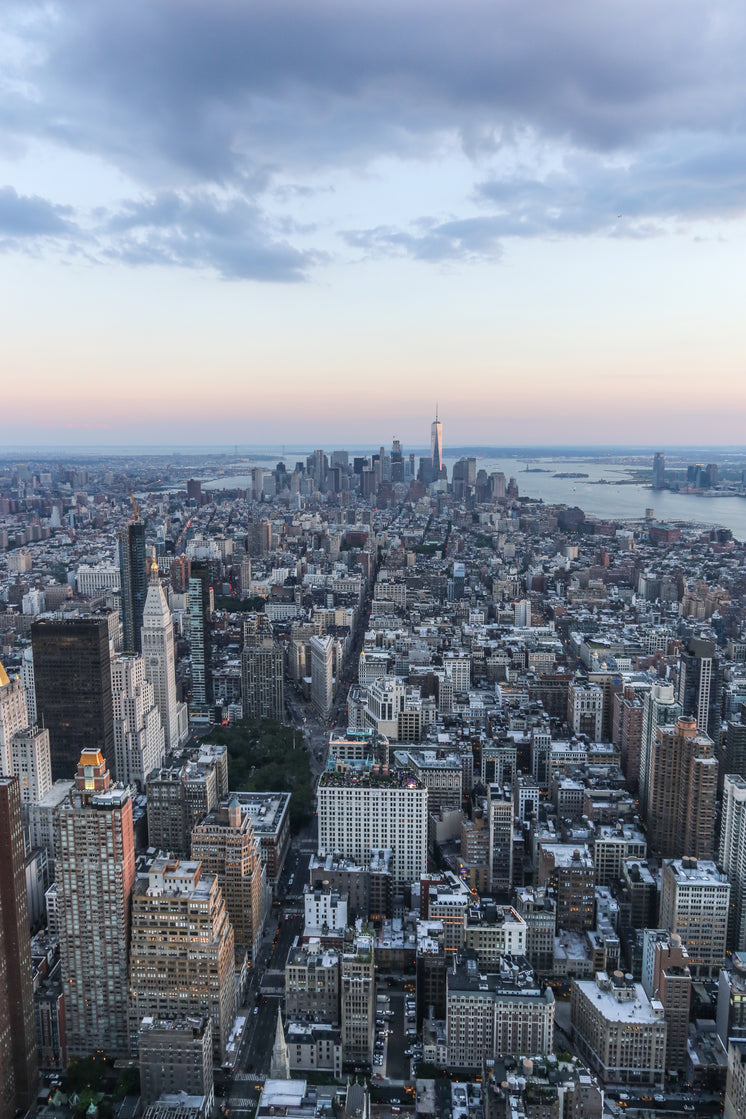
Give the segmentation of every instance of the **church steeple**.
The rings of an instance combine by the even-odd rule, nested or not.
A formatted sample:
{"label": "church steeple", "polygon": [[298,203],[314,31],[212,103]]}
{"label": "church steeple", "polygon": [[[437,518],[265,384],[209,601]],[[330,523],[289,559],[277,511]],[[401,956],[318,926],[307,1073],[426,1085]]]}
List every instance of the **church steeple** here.
{"label": "church steeple", "polygon": [[272,1051],[270,1070],[270,1079],[290,1079],[289,1058],[280,1009],[278,1008],[275,1038]]}

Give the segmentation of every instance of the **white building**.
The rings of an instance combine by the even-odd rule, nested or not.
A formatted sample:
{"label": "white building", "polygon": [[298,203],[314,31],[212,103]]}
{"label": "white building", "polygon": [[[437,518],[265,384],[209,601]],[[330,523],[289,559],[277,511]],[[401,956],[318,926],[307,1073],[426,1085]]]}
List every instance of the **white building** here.
{"label": "white building", "polygon": [[329,932],[336,931],[343,932],[347,925],[347,898],[329,886],[323,886],[319,888],[313,888],[307,885],[304,891],[304,910],[306,935],[310,935],[310,930],[322,930],[326,928]]}
{"label": "white building", "polygon": [[76,584],[78,593],[86,597],[94,597],[103,591],[110,590],[119,590],[121,586],[121,575],[119,565],[102,563],[94,566],[83,564],[79,566],[76,575]]}
{"label": "white building", "polygon": [[25,812],[26,806],[37,804],[45,797],[52,787],[52,776],[49,731],[38,727],[28,727],[15,732],[11,739],[11,772],[18,777],[22,804]]}
{"label": "white building", "polygon": [[619,972],[610,977],[604,972],[599,972],[594,980],[575,980],[572,985],[571,1017],[575,1044],[582,1057],[605,1085],[661,1086],[664,1079],[667,1029],[662,1002],[648,999],[641,984],[635,983]]}
{"label": "white building", "polygon": [[712,861],[684,858],[664,861],[662,870],[661,887],[660,926],[670,932],[679,934],[690,956],[689,966],[693,974],[700,976],[715,976],[724,964],[730,903],[731,884]]}
{"label": "white building", "polygon": [[29,725],[34,725],[37,721],[36,699],[33,657],[33,652],[30,645],[24,651],[21,666],[21,680],[25,693]]}
{"label": "white building", "polygon": [[724,779],[719,856],[719,863],[731,884],[732,912],[731,947],[738,951],[746,950],[746,780],[738,774],[727,774]]}
{"label": "white building", "polygon": [[388,848],[393,851],[393,877],[397,886],[412,882],[427,870],[427,829],[428,791],[410,771],[385,772],[360,768],[343,773],[327,772],[320,777],[318,789],[318,854],[331,854],[352,860],[359,865],[368,865],[371,851]]}
{"label": "white building", "polygon": [[136,653],[116,656],[111,663],[115,753],[115,769],[118,782],[128,785],[136,784],[144,790],[146,775],[163,764],[165,753],[164,733],[152,686],[146,678],[144,657]]}
{"label": "white building", "polygon": [[12,775],[11,742],[13,735],[18,731],[26,728],[29,723],[25,692],[22,682],[18,677],[11,681],[0,663],[0,773],[7,776]]}
{"label": "white building", "polygon": [[144,609],[142,632],[142,652],[146,678],[152,687],[164,734],[166,752],[172,752],[180,743],[180,723],[185,722],[185,713],[180,717],[176,689],[173,618],[160,583],[155,579],[149,586]]}

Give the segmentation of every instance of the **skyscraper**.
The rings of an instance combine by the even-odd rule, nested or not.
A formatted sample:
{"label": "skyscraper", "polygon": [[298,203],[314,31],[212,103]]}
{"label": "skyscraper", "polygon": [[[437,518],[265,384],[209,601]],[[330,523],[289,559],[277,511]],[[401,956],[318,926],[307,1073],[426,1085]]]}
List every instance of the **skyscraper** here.
{"label": "skyscraper", "polygon": [[178,706],[176,688],[173,619],[156,571],[149,587],[143,614],[142,639],[142,651],[146,678],[152,686],[155,702],[159,712],[165,738],[165,749],[168,754],[179,745]]}
{"label": "skyscraper", "polygon": [[235,949],[247,951],[252,962],[258,953],[263,922],[263,904],[264,896],[260,850],[248,813],[243,813],[237,798],[233,796],[230,801],[211,813],[194,828],[191,839],[192,858],[201,862],[204,874],[216,875],[223,893],[234,932]]}
{"label": "skyscraper", "polygon": [[342,960],[341,979],[341,1018],[343,1058],[348,1063],[369,1063],[372,1058],[375,1035],[375,965],[373,936],[366,934],[358,934],[353,942],[345,944]]}
{"label": "skyscraper", "polygon": [[333,669],[333,639],[327,635],[318,636],[314,634],[309,641],[311,660],[311,701],[316,710],[323,719],[328,718],[331,713],[333,701],[333,684],[334,680]]}
{"label": "skyscraper", "polygon": [[713,740],[699,732],[695,720],[681,716],[674,727],[659,727],[652,747],[647,806],[648,837],[652,853],[664,858],[672,858],[682,853],[697,859],[711,859],[714,855],[718,766]]}
{"label": "skyscraper", "polygon": [[145,548],[145,525],[139,518],[130,522],[124,530],[119,533],[119,559],[121,578],[121,595],[124,650],[128,652],[141,652],[141,632],[147,589],[146,557]]}
{"label": "skyscraper", "polygon": [[11,739],[17,731],[27,728],[29,721],[24,687],[19,677],[11,681],[1,663],[0,665],[0,774],[11,775],[14,771],[12,767],[11,750]]}
{"label": "skyscraper", "polygon": [[436,407],[436,417],[431,426],[431,449],[432,477],[434,481],[440,477],[443,466],[442,459],[443,452],[442,437],[442,425],[438,418],[437,405]]}
{"label": "skyscraper", "polygon": [[165,753],[164,733],[152,686],[145,676],[144,658],[136,653],[116,656],[112,662],[112,684],[114,719],[115,761],[115,775],[117,780],[125,784],[135,784],[144,792],[146,777],[153,769],[162,765]]}
{"label": "skyscraper", "polygon": [[639,768],[639,801],[644,821],[647,821],[651,761],[653,746],[659,726],[669,726],[674,724],[682,712],[681,704],[675,700],[673,684],[663,683],[655,683],[644,698]]}
{"label": "skyscraper", "polygon": [[248,639],[242,653],[242,692],[243,714],[245,718],[267,718],[282,721],[284,714],[283,660],[282,648],[270,637],[258,635],[252,639]]}
{"label": "skyscraper", "polygon": [[114,756],[113,712],[108,621],[105,617],[88,617],[40,619],[31,626],[38,720],[49,731],[53,780],[69,779],[78,763],[82,751],[101,751],[106,758]]}
{"label": "skyscraper", "polygon": [[721,721],[722,675],[714,641],[700,638],[690,638],[685,651],[681,654],[678,696],[684,715],[696,719],[697,729],[719,744]]}
{"label": "skyscraper", "polygon": [[166,1018],[207,1014],[211,1017],[214,1052],[222,1065],[236,1010],[236,991],[234,979],[234,937],[225,901],[216,876],[203,875],[200,862],[158,857],[152,862],[146,879],[139,880],[133,898],[130,989],[130,1020],[133,1052],[136,1052],[138,1034],[144,1017],[156,1016]]}
{"label": "skyscraper", "polygon": [[17,1108],[27,1109],[35,1102],[38,1067],[25,865],[25,853],[19,784],[17,777],[0,777],[0,934],[0,1119],[11,1119]]}
{"label": "skyscraper", "polygon": [[665,483],[665,456],[663,452],[654,453],[652,477],[652,488],[656,490],[664,489]]}
{"label": "skyscraper", "polygon": [[68,1054],[84,1056],[103,1046],[109,1056],[129,1055],[127,1012],[129,924],[135,869],[132,802],[129,788],[112,785],[102,752],[83,750],[69,800],[61,806],[57,818],[56,853],[57,913]]}
{"label": "skyscraper", "polygon": [[192,706],[196,713],[206,714],[212,700],[211,645],[211,591],[209,565],[205,562],[193,562],[189,583],[189,612],[191,659],[192,663]]}
{"label": "skyscraper", "polygon": [[11,773],[18,777],[22,805],[27,806],[38,804],[41,799],[46,796],[52,787],[51,761],[49,731],[38,727],[27,727],[13,734],[11,741]]}
{"label": "skyscraper", "polygon": [[740,774],[727,774],[724,779],[720,840],[718,861],[731,883],[731,909],[729,931],[729,947],[741,953],[746,947],[746,781]]}

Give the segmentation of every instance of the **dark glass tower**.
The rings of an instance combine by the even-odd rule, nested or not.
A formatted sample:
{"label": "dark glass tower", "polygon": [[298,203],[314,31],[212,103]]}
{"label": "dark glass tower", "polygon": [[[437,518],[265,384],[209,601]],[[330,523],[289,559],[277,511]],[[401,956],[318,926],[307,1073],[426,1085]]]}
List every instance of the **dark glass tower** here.
{"label": "dark glass tower", "polygon": [[108,619],[91,616],[81,618],[41,619],[33,623],[31,628],[38,721],[49,731],[53,780],[70,779],[74,776],[82,750],[99,750],[110,757],[115,755]]}
{"label": "dark glass tower", "polygon": [[192,668],[192,705],[195,711],[206,710],[212,703],[213,694],[211,664],[211,585],[209,564],[205,562],[193,562],[189,582],[190,639]]}
{"label": "dark glass tower", "polygon": [[678,700],[681,704],[684,716],[692,716],[696,721],[698,731],[708,735],[719,746],[722,717],[722,675],[720,662],[714,641],[691,637],[681,655],[678,694]]}
{"label": "dark glass tower", "polygon": [[119,533],[119,558],[121,578],[121,591],[123,634],[123,647],[126,652],[138,653],[142,652],[141,633],[145,601],[147,594],[147,583],[145,545],[145,527],[143,522],[138,519],[129,523],[124,531]]}

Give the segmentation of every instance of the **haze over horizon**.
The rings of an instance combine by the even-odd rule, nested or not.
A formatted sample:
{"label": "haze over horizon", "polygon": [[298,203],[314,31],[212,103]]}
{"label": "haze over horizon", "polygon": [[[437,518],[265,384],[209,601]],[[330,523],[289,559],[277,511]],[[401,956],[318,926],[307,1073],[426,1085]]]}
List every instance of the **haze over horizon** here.
{"label": "haze over horizon", "polygon": [[44,2],[8,0],[0,46],[4,111],[0,129],[0,259],[4,378],[0,441],[16,446],[369,444],[398,436],[406,446],[424,446],[437,400],[447,446],[630,445],[647,447],[742,445],[746,394],[741,278],[746,241],[743,151],[746,146],[746,9],[730,0],[549,4],[417,3],[263,0],[248,5],[190,0]]}

